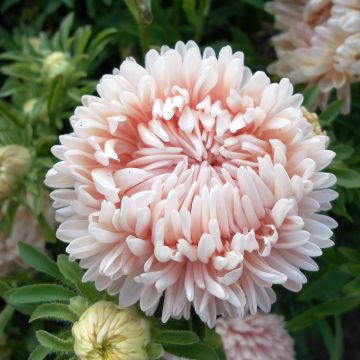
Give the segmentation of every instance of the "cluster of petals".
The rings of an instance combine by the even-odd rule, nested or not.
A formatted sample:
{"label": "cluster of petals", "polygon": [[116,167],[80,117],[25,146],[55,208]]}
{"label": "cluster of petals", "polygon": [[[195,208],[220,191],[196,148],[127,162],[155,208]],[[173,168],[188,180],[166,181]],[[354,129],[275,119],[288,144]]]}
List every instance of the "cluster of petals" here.
{"label": "cluster of petals", "polygon": [[145,319],[140,317],[133,308],[123,309],[110,302],[106,301],[99,301],[91,306],[83,313],[78,321],[73,324],[72,328],[72,332],[74,340],[74,350],[78,359],[83,360],[147,360],[148,356],[146,348],[150,338],[149,325]]}
{"label": "cluster of petals", "polygon": [[318,100],[318,105],[324,107],[327,103],[332,90],[336,89],[338,98],[344,100],[343,113],[349,113],[351,96],[350,89],[352,83],[360,81],[360,2],[356,0],[297,0],[293,1],[281,0],[276,0],[266,4],[267,10],[275,16],[275,26],[283,32],[271,38],[277,54],[278,60],[270,65],[269,71],[281,77],[287,76],[293,83],[309,83],[319,84],[321,95]]}
{"label": "cluster of petals", "polygon": [[97,88],[99,96],[83,96],[82,103],[70,119],[74,132],[60,137],[61,144],[51,150],[60,161],[48,172],[45,183],[58,190],[52,192],[57,220],[61,223],[57,231],[58,238],[68,243],[67,250],[72,260],[78,259],[86,271],[83,281],[94,281],[97,288],[119,296],[120,305],[129,306],[139,301],[141,309],[149,315],[154,313],[163,298],[162,319],[189,317],[192,306],[203,321],[214,327],[218,314],[240,317],[249,311],[253,314],[260,308],[267,313],[275,299],[273,284],[280,284],[292,291],[299,291],[307,279],[301,270],[316,271],[318,267],[312,258],[321,255],[321,249],[334,245],[330,238],[336,221],[318,212],[330,209],[330,203],[336,196],[336,192],[329,188],[336,182],[335,176],[322,171],[332,160],[334,153],[326,149],[327,137],[314,135],[301,110],[302,96],[293,92],[293,87],[287,78],[273,84],[264,72],[252,73],[245,65],[242,52],[233,53],[229,46],[222,48],[218,56],[208,47],[202,53],[194,42],[178,42],[173,50],[163,46],[160,53],[152,49],[147,53],[144,68],[129,58],[111,75],[104,75]]}
{"label": "cluster of petals", "polygon": [[292,338],[287,332],[284,327],[285,323],[281,316],[273,314],[269,315],[261,314],[247,316],[242,319],[225,319],[221,318],[216,321],[216,332],[221,336],[227,360],[295,360],[294,342]]}
{"label": "cluster of petals", "polygon": [[[0,232],[0,274],[5,274],[10,272],[18,265],[23,265],[19,257],[18,244],[21,241],[29,244],[41,249],[44,247],[45,241],[38,226],[37,227],[36,219],[31,210],[21,205],[17,209],[13,219],[11,230],[7,232],[4,228]],[[53,216],[53,212],[48,200],[47,205],[44,209],[45,216],[50,222]],[[9,203],[7,200],[3,205],[0,211],[0,219],[8,212]]]}

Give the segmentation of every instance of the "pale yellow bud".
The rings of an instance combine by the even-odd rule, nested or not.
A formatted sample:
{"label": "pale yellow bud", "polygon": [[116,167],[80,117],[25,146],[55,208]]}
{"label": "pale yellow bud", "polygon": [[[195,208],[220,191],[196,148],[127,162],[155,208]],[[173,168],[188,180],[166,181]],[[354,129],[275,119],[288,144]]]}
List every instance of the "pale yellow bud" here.
{"label": "pale yellow bud", "polygon": [[74,349],[75,353],[80,360],[144,360],[148,359],[146,348],[150,338],[149,326],[146,320],[138,315],[134,309],[122,309],[113,303],[105,301],[99,301],[87,309],[73,326],[72,331],[74,339]]}
{"label": "pale yellow bud", "polygon": [[46,58],[45,59],[43,63],[43,70],[46,78],[50,79],[50,80],[54,78],[59,75],[65,75],[69,73],[72,69],[72,66],[69,59],[68,55],[62,52],[57,51],[51,54]]}
{"label": "pale yellow bud", "polygon": [[16,188],[18,184],[30,168],[31,162],[31,158],[29,153],[26,148],[18,145],[8,145],[10,146],[0,147],[0,199],[4,198],[10,195]]}
{"label": "pale yellow bud", "polygon": [[312,125],[313,129],[313,134],[316,135],[326,135],[326,131],[322,131],[319,121],[319,119],[316,113],[312,113],[308,111],[306,107],[301,107],[301,108],[303,115],[308,122]]}

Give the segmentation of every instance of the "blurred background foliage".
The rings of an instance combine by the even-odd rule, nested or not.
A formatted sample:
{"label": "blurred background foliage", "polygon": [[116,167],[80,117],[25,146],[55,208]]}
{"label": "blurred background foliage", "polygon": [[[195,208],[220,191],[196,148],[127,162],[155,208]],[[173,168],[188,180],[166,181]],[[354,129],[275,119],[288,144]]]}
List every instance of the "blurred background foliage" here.
{"label": "blurred background foliage", "polygon": [[[0,146],[18,144],[28,148],[32,159],[31,168],[18,191],[12,195],[7,213],[0,222],[0,230],[11,231],[12,217],[18,205],[25,205],[33,211],[41,229],[48,241],[47,250],[51,257],[63,251],[63,245],[55,242],[54,231],[41,214],[41,194],[46,192],[43,182],[44,174],[54,161],[48,149],[57,142],[57,136],[69,129],[68,118],[79,103],[81,95],[95,93],[96,83],[100,76],[119,66],[122,60],[131,55],[142,63],[144,53],[150,48],[158,49],[164,44],[172,46],[179,40],[195,39],[202,47],[211,46],[217,50],[226,44],[245,53],[245,62],[253,71],[265,69],[275,56],[269,40],[276,32],[272,25],[273,18],[264,12],[264,0],[176,0],[172,1],[152,0],[51,0],[5,0],[0,3]],[[320,272],[307,274],[309,281],[299,295],[277,288],[278,298],[274,311],[286,317],[289,329],[296,340],[298,359],[351,359],[360,358],[359,344],[360,326],[358,321],[360,297],[360,255],[358,238],[360,219],[360,85],[353,86],[352,110],[349,116],[340,115],[341,104],[334,100],[320,115],[320,122],[324,131],[330,136],[330,147],[338,154],[330,169],[338,178],[337,191],[341,194],[335,202],[332,214],[340,224],[333,234],[337,247],[324,251],[324,256],[319,259]],[[27,311],[16,306],[2,306],[0,317],[0,359],[26,359],[37,343],[35,333],[40,327],[56,331],[60,323],[45,324],[42,318],[28,324]],[[0,279],[0,296],[7,299],[16,286],[42,281],[44,276],[34,271],[20,271]],[[315,86],[299,86],[296,90],[304,93],[306,106],[311,106],[319,90]],[[29,193],[37,200],[30,204],[24,195]]]}

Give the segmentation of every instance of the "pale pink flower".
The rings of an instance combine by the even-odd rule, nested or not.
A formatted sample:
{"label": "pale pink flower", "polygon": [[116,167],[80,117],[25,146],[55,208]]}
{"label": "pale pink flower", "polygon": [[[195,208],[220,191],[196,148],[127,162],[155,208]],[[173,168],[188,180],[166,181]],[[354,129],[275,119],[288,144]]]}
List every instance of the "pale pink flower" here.
{"label": "pale pink flower", "polygon": [[[43,250],[45,243],[44,238],[37,224],[37,221],[31,210],[24,207],[21,204],[17,209],[12,223],[11,233],[6,232],[4,229],[0,231],[0,274],[5,274],[13,270],[18,265],[23,265],[19,255],[17,246],[20,241],[27,243]],[[44,214],[48,221],[53,222],[53,211],[50,205],[47,197],[44,201]],[[9,203],[5,201],[0,212],[0,219],[6,213]],[[28,200],[32,200],[30,196]]]}
{"label": "pale pink flower", "polygon": [[216,332],[221,336],[227,360],[295,360],[294,341],[284,328],[285,323],[282,316],[272,314],[268,315],[258,314],[244,317],[243,319],[227,319],[219,318],[216,323]]}
{"label": "pale pink flower", "polygon": [[140,300],[140,308],[148,314],[153,314],[163,296],[162,320],[166,322],[170,318],[189,318],[192,304],[202,320],[213,326],[218,315],[241,316],[247,312],[256,313],[258,307],[267,313],[275,299],[272,284],[281,284],[291,291],[299,291],[307,279],[299,269],[318,270],[317,264],[310,258],[321,255],[321,249],[332,245],[330,228],[336,227],[335,220],[316,212],[330,209],[330,202],[337,194],[328,188],[336,182],[335,176],[321,171],[332,161],[334,153],[326,149],[327,136],[313,136],[312,127],[305,119],[300,108],[302,95],[293,95],[293,87],[287,78],[273,84],[263,71],[253,74],[245,65],[242,52],[233,53],[229,46],[222,48],[217,58],[213,49],[207,47],[202,54],[194,42],[178,42],[174,50],[164,46],[160,54],[153,49],[147,53],[144,68],[131,59],[124,61],[119,70],[102,78],[97,88],[100,97],[86,95],[70,120],[75,133],[59,137],[62,145],[53,147],[53,152],[60,160],[47,174],[46,185],[60,189],[52,192],[57,219],[61,224],[57,232],[58,238],[68,243],[67,251],[73,260],[80,259],[80,265],[87,270],[83,281],[94,281],[99,290],[107,289],[110,294],[119,294],[119,304],[129,306]]}
{"label": "pale pink flower", "polygon": [[344,100],[343,112],[348,113],[350,109],[350,87],[351,83],[360,81],[360,2],[356,0],[317,0],[307,1],[299,0],[291,3],[284,0],[276,0],[267,4],[267,10],[275,16],[275,26],[279,29],[284,31],[272,39],[278,58],[279,59],[269,66],[269,71],[282,77],[286,76],[295,83],[304,83],[308,82],[319,84],[322,93],[317,104],[323,108],[327,103],[332,90],[336,89],[338,98]]}

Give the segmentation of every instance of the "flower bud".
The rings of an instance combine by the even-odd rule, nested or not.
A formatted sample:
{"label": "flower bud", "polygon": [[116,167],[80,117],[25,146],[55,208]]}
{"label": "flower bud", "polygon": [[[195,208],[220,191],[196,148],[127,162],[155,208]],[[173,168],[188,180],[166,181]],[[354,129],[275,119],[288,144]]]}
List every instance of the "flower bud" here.
{"label": "flower bud", "polygon": [[72,68],[73,68],[68,55],[62,52],[57,51],[50,54],[50,55],[46,57],[43,63],[43,71],[46,78],[50,80],[54,78],[59,75],[65,75],[71,72]]}
{"label": "flower bud", "polygon": [[109,360],[113,359],[130,360],[144,360],[148,359],[146,348],[150,338],[149,327],[145,319],[140,317],[133,308],[122,309],[113,303],[105,301],[99,301],[87,309],[73,326],[72,331],[74,339],[74,349],[75,353],[80,360]]}
{"label": "flower bud", "polygon": [[12,191],[14,191],[21,180],[28,171],[30,167],[31,158],[28,150],[24,147],[17,145],[8,145],[10,146],[0,147],[0,199],[4,198],[10,195]]}

